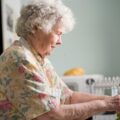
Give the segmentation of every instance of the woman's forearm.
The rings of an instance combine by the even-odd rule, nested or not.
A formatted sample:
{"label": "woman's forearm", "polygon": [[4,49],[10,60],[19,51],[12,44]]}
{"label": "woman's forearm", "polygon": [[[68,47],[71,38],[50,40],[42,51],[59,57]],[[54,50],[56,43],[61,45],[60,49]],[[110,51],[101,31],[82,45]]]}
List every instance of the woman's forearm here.
{"label": "woman's forearm", "polygon": [[[107,111],[120,111],[120,105],[119,103],[120,97],[119,95],[117,96],[111,97],[107,97],[103,99],[99,100],[94,100],[86,102],[70,104],[63,104],[59,106],[58,106],[54,109],[49,112],[44,114],[42,118],[41,116],[36,120],[76,120],[74,119],[84,120],[91,116],[93,116],[93,115]],[[46,119],[41,119],[43,118],[48,118]]]}
{"label": "woman's forearm", "polygon": [[62,108],[64,113],[65,120],[71,120],[80,118],[80,120],[84,120],[91,116],[99,113],[104,112],[107,110],[108,110],[108,108],[105,103],[104,101],[100,100],[95,100],[97,101],[93,101],[84,103],[74,104],[66,106],[62,106],[64,107]]}
{"label": "woman's forearm", "polygon": [[80,118],[78,119],[80,120],[84,120],[89,117],[98,113],[105,112],[107,109],[108,111],[108,106],[106,104],[103,100],[95,100],[97,101],[85,102],[87,103],[82,103],[67,105],[62,105],[59,107],[48,113],[49,118],[52,118],[49,120],[53,119],[54,120],[72,120]]}
{"label": "woman's forearm", "polygon": [[71,96],[68,98],[71,100],[68,100],[72,103],[71,104],[77,103],[81,103],[90,101],[95,100],[102,100],[107,98],[108,96],[101,95],[103,96],[93,95],[88,93],[78,92],[73,92]]}

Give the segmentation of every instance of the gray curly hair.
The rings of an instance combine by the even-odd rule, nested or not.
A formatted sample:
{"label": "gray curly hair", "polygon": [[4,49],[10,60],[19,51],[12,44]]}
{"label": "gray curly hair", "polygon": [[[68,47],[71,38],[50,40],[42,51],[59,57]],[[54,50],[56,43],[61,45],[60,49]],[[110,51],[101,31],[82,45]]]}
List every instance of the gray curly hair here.
{"label": "gray curly hair", "polygon": [[18,36],[24,37],[28,35],[29,34],[33,34],[35,32],[33,28],[36,26],[40,29],[47,33],[51,32],[53,27],[58,21],[62,22],[62,26],[64,31],[64,33],[71,31],[74,26],[75,21],[74,20],[72,12],[68,7],[63,4],[61,0],[32,0],[34,1],[29,4],[28,4],[21,9],[20,17],[18,19],[16,26],[16,32]]}

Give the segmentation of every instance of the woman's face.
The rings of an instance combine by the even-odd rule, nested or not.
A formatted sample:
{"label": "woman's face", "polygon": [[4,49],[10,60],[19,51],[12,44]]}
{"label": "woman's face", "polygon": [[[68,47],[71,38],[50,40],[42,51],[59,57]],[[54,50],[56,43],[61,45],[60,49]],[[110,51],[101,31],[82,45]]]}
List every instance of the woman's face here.
{"label": "woman's face", "polygon": [[63,32],[62,28],[60,24],[58,24],[54,26],[52,32],[51,32],[48,34],[47,34],[44,32],[40,30],[36,30],[38,31],[35,33],[36,40],[34,42],[34,46],[38,53],[43,57],[44,57],[51,54],[52,52],[57,46],[62,44],[61,35],[62,37]]}

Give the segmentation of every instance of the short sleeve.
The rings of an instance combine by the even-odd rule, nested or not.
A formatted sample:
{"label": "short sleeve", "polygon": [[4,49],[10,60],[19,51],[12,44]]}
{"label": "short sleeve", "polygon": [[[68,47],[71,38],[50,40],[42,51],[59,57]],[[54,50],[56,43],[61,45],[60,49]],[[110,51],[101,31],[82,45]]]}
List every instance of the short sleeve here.
{"label": "short sleeve", "polygon": [[66,84],[59,76],[56,72],[54,68],[49,60],[47,60],[47,62],[49,65],[48,64],[49,68],[48,68],[50,72],[51,70],[50,74],[53,76],[51,78],[55,80],[57,82],[56,89],[59,89],[61,93],[60,95],[60,99],[61,103],[65,103],[62,101],[66,101],[64,100],[69,97],[69,95],[70,97],[73,92]]}
{"label": "short sleeve", "polygon": [[71,96],[71,95],[73,92],[66,84],[60,77],[60,81],[61,93],[61,101],[63,101],[70,96]]}
{"label": "short sleeve", "polygon": [[[25,59],[22,60],[18,61],[14,61],[14,60],[9,63],[7,67],[9,69],[6,76],[6,79],[9,78],[9,80],[5,86],[6,88],[6,94],[9,100],[12,104],[13,108],[11,113],[16,115],[19,113],[23,116],[25,116],[26,119],[29,120],[33,119],[47,112],[56,107],[59,103],[57,103],[57,98],[51,94],[51,90],[48,85],[45,79],[45,77],[40,70],[39,72],[36,67],[27,60]],[[17,114],[14,112],[12,111],[18,111],[18,113]],[[4,76],[3,79],[5,79]]]}

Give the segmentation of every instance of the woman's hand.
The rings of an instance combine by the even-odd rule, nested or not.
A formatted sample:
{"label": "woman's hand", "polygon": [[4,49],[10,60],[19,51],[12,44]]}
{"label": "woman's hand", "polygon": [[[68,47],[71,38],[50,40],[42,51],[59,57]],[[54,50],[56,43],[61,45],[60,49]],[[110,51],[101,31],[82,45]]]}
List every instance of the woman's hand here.
{"label": "woman's hand", "polygon": [[110,96],[105,98],[105,101],[108,107],[108,110],[113,111],[111,110],[118,112],[120,112],[120,95],[116,95],[118,96]]}
{"label": "woman's hand", "polygon": [[114,97],[114,101],[116,106],[116,112],[119,112],[120,114],[120,95],[118,95]]}

